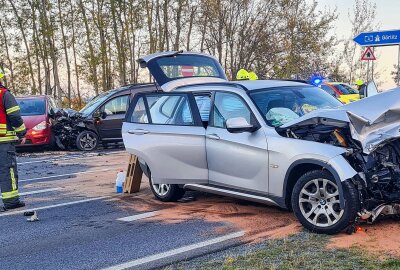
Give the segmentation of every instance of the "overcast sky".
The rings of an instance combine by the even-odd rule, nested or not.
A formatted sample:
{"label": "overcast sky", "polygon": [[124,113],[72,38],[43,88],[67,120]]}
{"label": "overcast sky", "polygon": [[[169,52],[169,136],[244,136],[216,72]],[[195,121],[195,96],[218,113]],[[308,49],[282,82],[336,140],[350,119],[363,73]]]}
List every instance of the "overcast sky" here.
{"label": "overcast sky", "polygon": [[[380,29],[374,29],[377,30],[387,30],[400,29],[400,0],[373,0],[377,6],[377,17],[376,19],[380,26]],[[350,35],[351,25],[347,14],[352,10],[354,4],[354,0],[319,0],[319,4],[321,8],[326,7],[333,9],[336,7],[339,14],[339,17],[336,23],[336,27],[335,32],[339,39]],[[397,64],[398,54],[398,46],[391,46],[389,47],[383,47],[375,49],[378,55],[377,64],[381,75],[381,80],[384,82],[382,86],[383,89],[393,88],[395,85],[389,73],[393,70],[393,65]]]}

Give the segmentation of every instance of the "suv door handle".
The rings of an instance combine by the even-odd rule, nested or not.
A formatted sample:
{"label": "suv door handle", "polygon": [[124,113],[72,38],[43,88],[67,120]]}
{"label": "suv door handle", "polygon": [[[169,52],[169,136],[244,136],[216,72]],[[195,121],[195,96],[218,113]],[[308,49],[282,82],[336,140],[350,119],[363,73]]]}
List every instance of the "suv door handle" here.
{"label": "suv door handle", "polygon": [[221,138],[216,134],[209,134],[205,136],[208,138],[214,140],[218,140]]}
{"label": "suv door handle", "polygon": [[136,129],[134,130],[129,130],[128,133],[130,134],[141,135],[148,134],[149,132],[148,130],[140,129]]}

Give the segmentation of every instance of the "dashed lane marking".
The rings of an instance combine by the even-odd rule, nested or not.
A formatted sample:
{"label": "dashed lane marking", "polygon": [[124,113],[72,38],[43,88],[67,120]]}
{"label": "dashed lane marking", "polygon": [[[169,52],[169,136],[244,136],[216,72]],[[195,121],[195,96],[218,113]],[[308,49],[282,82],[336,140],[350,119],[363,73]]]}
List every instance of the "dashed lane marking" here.
{"label": "dashed lane marking", "polygon": [[15,211],[5,212],[1,214],[0,213],[0,217],[5,216],[9,216],[23,213],[27,211],[35,211],[48,209],[55,208],[59,207],[72,205],[84,203],[109,198],[109,196],[105,196],[101,197],[98,197],[87,199],[70,202],[52,205],[28,209],[26,209]]}
{"label": "dashed lane marking", "polygon": [[119,221],[129,222],[139,220],[144,219],[155,216],[159,214],[159,211],[154,211],[150,212],[134,215],[121,218],[117,219]]}
{"label": "dashed lane marking", "polygon": [[187,252],[203,248],[230,240],[241,237],[245,234],[242,230],[239,232],[233,233],[222,236],[198,243],[185,246],[175,249],[138,259],[117,265],[113,266],[103,269],[104,270],[122,270],[142,265],[148,263],[163,259],[177,255]]}
{"label": "dashed lane marking", "polygon": [[83,174],[88,174],[102,172],[113,170],[114,169],[103,169],[99,170],[95,170],[80,172],[72,173],[68,174],[54,175],[49,176],[41,177],[36,178],[28,179],[19,180],[20,184],[22,182],[34,181],[38,180],[42,180],[54,178],[60,177],[73,176]]}

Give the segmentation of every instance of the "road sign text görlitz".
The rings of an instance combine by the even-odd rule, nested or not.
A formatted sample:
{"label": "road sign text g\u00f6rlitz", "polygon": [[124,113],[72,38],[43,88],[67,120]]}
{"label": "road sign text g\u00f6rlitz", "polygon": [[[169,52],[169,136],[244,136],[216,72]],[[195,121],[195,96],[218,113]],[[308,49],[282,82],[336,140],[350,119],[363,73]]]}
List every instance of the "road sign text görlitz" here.
{"label": "road sign text g\u00f6rlitz", "polygon": [[400,44],[400,30],[388,30],[390,31],[386,31],[368,32],[362,33],[353,39],[357,43],[361,46],[370,46],[372,47],[377,46],[398,45]]}

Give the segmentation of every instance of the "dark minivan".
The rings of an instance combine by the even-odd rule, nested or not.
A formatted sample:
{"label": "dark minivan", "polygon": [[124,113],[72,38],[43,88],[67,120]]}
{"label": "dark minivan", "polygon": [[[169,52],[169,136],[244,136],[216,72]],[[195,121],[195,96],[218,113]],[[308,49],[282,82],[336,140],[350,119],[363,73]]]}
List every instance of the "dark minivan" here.
{"label": "dark minivan", "polygon": [[[100,94],[94,98],[83,108],[79,111],[82,115],[90,124],[87,125],[87,130],[78,135],[77,145],[78,149],[87,151],[95,149],[101,142],[105,146],[109,143],[122,141],[122,137],[121,130],[123,121],[124,121],[126,112],[133,97],[138,92],[157,91],[155,84],[132,84],[105,92]],[[93,142],[88,148],[86,143],[89,140]]]}

